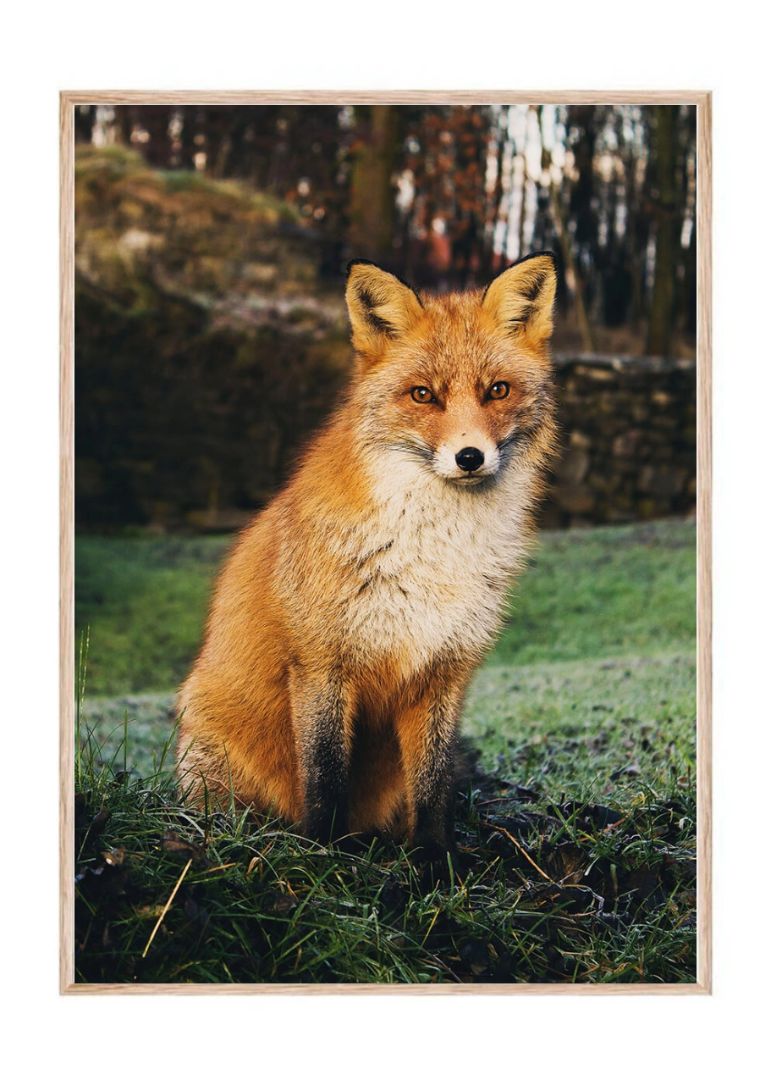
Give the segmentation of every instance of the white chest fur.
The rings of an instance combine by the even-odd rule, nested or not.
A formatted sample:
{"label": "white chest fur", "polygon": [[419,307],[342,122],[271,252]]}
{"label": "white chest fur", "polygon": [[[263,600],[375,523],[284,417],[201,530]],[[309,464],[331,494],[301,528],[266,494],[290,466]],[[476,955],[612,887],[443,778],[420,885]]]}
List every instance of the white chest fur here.
{"label": "white chest fur", "polygon": [[374,481],[379,510],[356,536],[356,580],[347,605],[345,634],[350,651],[365,660],[392,651],[409,654],[415,672],[429,663],[437,654],[474,644],[486,645],[497,631],[500,613],[512,576],[518,568],[526,548],[525,526],[531,477],[506,475],[489,487],[461,489],[439,478],[427,478],[424,469],[408,461]]}

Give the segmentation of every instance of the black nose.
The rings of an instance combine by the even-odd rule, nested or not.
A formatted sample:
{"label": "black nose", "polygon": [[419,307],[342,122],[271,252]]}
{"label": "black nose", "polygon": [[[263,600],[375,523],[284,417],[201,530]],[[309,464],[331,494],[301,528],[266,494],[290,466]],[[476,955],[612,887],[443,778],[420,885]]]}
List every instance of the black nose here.
{"label": "black nose", "polygon": [[467,447],[460,450],[455,456],[456,464],[463,470],[467,472],[472,472],[478,469],[484,463],[484,453],[475,447]]}

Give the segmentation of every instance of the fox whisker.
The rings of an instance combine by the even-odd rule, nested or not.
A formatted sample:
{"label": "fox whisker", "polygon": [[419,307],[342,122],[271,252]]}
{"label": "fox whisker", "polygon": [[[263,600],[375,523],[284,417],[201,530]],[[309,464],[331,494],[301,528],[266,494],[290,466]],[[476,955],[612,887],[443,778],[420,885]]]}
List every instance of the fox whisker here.
{"label": "fox whisker", "polygon": [[432,463],[434,455],[430,448],[421,444],[406,440],[401,440],[390,445],[392,449],[412,457],[422,462]]}

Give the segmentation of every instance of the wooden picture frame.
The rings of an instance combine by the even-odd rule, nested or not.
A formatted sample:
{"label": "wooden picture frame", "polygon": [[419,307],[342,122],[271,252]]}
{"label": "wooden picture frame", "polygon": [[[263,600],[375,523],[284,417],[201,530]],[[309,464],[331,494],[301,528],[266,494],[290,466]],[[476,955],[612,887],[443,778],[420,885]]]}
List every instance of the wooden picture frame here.
{"label": "wooden picture frame", "polygon": [[[67,994],[181,993],[186,994],[305,993],[530,994],[710,994],[712,986],[712,745],[711,733],[712,619],[711,491],[712,478],[711,415],[712,170],[711,161],[711,93],[702,91],[403,91],[399,92],[325,91],[260,92],[244,91],[94,91],[62,91],[60,98],[60,574],[60,991]],[[697,738],[697,970],[695,983],[554,984],[550,983],[401,985],[361,984],[174,984],[76,983],[74,976],[74,699],[74,201],[74,110],[78,105],[171,104],[353,104],[388,103],[521,104],[535,101],[547,104],[686,104],[696,106],[697,126]]]}

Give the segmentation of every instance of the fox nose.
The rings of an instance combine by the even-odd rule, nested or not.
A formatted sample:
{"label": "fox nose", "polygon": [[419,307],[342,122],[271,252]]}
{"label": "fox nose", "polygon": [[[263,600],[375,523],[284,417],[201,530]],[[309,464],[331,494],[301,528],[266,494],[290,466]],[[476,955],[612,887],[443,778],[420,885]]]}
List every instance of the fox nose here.
{"label": "fox nose", "polygon": [[475,447],[467,447],[460,450],[455,456],[456,464],[463,470],[470,473],[478,469],[484,463],[484,453]]}

